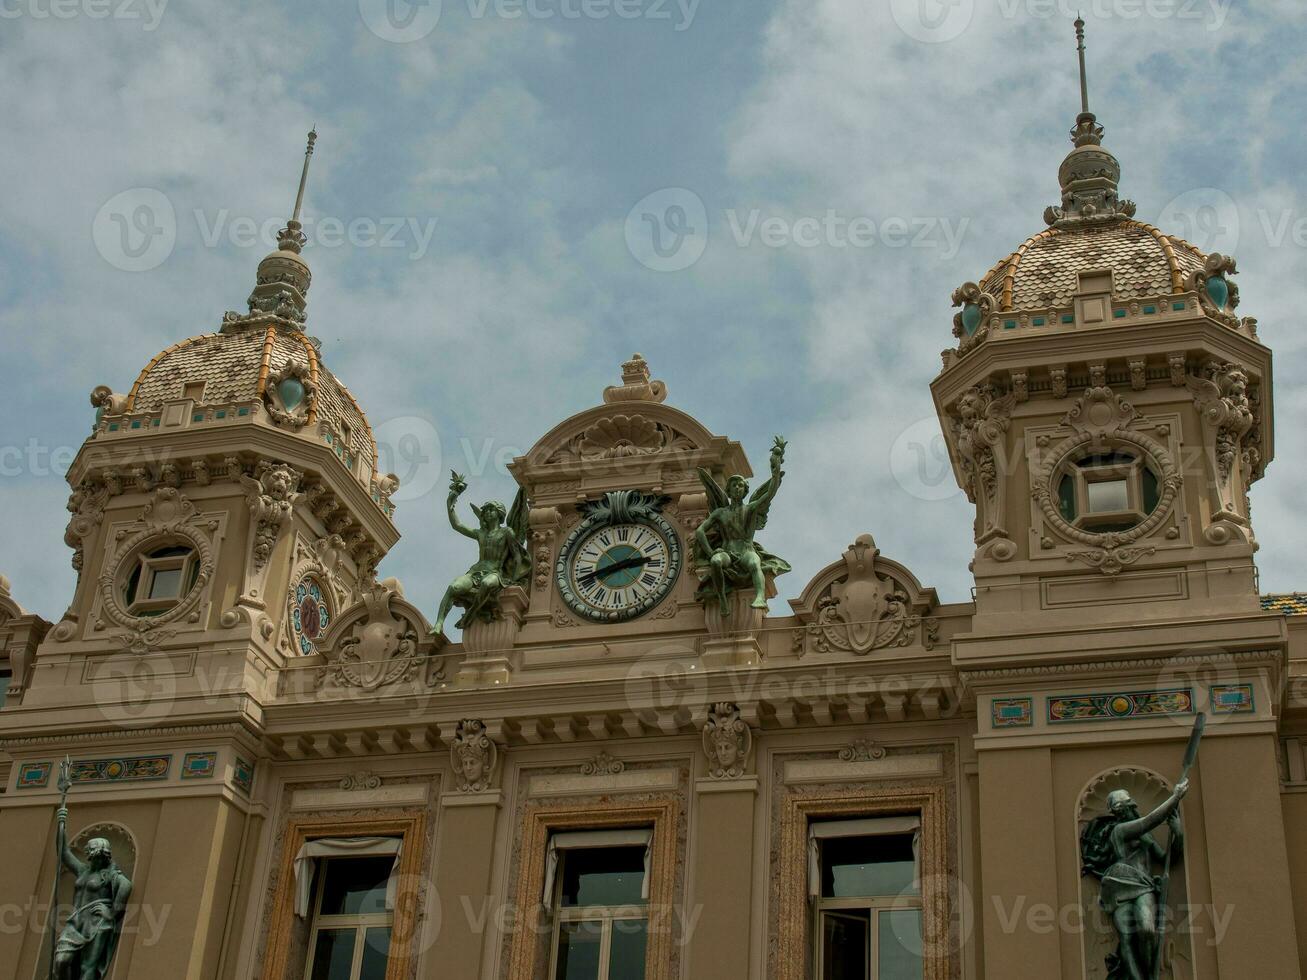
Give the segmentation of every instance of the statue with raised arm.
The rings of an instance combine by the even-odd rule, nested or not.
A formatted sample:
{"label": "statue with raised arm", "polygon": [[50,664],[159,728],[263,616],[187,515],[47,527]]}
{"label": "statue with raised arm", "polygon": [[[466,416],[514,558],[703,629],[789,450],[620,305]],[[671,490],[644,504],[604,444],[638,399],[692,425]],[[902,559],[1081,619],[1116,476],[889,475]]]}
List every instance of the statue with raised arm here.
{"label": "statue with raised arm", "polygon": [[729,594],[740,589],[753,588],[755,596],[751,606],[763,610],[767,606],[766,575],[780,575],[790,570],[790,565],[782,559],[765,551],[755,540],[755,533],[765,528],[769,509],[782,481],[785,440],[776,436],[770,454],[771,477],[745,500],[749,487],[743,476],[733,474],[722,488],[705,468],[697,470],[710,502],[710,513],[695,533],[695,564],[702,583],[695,597],[702,602],[717,600],[723,617],[729,615]]}
{"label": "statue with raised arm", "polygon": [[75,876],[72,910],[54,946],[50,975],[53,980],[102,980],[108,973],[122,930],[127,901],[132,889],[131,881],[113,863],[109,840],[93,837],[85,846],[85,861],[78,858],[69,847],[66,834],[67,806],[62,804],[57,811],[57,847],[62,865]]}
{"label": "statue with raised arm", "polygon": [[[1108,980],[1152,980],[1159,975],[1160,939],[1159,896],[1162,890],[1161,877],[1153,874],[1154,863],[1169,864],[1168,851],[1177,851],[1181,843],[1181,827],[1178,806],[1190,786],[1186,777],[1181,779],[1167,800],[1146,816],[1141,816],[1137,805],[1126,791],[1120,788],[1108,794],[1109,813],[1089,821],[1081,836],[1082,874],[1092,875],[1100,880],[1099,905],[1112,921],[1118,938],[1117,952],[1107,958]],[[1170,836],[1166,849],[1149,832],[1167,822]]]}
{"label": "statue with raised arm", "polygon": [[498,501],[489,501],[479,507],[471,505],[479,523],[475,529],[462,524],[457,517],[456,503],[468,485],[460,474],[452,472],[447,504],[448,519],[454,530],[478,542],[478,559],[466,573],[456,578],[449,586],[442,600],[433,634],[444,637],[444,622],[454,605],[465,610],[456,625],[460,630],[477,619],[493,620],[498,613],[497,598],[506,587],[523,584],[530,577],[531,567],[526,544],[528,533],[528,508],[524,490],[519,490],[511,511]]}

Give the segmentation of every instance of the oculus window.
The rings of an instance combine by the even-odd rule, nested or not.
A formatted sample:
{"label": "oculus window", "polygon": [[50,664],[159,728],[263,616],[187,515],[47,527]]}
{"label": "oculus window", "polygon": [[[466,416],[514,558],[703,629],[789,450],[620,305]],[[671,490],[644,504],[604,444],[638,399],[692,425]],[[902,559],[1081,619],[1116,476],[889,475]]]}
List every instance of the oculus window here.
{"label": "oculus window", "polygon": [[194,588],[199,576],[200,564],[196,552],[190,547],[174,545],[154,549],[139,555],[131,566],[123,587],[124,606],[130,615],[141,617],[158,616],[178,605]]}
{"label": "oculus window", "polygon": [[1124,532],[1135,527],[1157,508],[1160,500],[1160,487],[1156,470],[1146,460],[1131,452],[1113,451],[1088,455],[1063,464],[1055,475],[1058,509],[1063,519],[1074,526],[1091,533]]}

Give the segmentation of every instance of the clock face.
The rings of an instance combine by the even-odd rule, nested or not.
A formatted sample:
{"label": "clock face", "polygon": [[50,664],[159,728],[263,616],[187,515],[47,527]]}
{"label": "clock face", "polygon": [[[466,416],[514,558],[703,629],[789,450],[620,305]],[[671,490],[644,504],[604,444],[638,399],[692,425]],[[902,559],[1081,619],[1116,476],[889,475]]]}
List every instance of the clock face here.
{"label": "clock face", "polygon": [[563,545],[556,568],[557,582],[562,597],[571,610],[594,622],[617,622],[633,619],[652,609],[671,591],[680,570],[681,548],[675,531],[667,521],[656,513],[632,521],[614,523],[600,518],[590,517],[575,528]]}

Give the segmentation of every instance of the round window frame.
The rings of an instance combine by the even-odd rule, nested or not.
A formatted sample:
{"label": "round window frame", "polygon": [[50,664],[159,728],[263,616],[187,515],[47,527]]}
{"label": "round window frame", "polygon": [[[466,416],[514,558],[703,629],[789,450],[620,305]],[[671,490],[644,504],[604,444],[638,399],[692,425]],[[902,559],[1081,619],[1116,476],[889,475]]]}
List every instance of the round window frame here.
{"label": "round window frame", "polygon": [[[1050,448],[1034,489],[1034,496],[1047,526],[1068,540],[1094,547],[1113,547],[1142,539],[1157,530],[1170,515],[1182,484],[1182,478],[1165,446],[1145,434],[1126,430],[1118,430],[1105,437],[1089,431],[1081,431]],[[1152,469],[1158,480],[1158,504],[1140,522],[1130,529],[1097,532],[1086,529],[1066,520],[1059,507],[1058,486],[1063,475],[1069,473],[1078,460],[1087,456],[1125,450],[1138,454],[1142,465]]]}
{"label": "round window frame", "polygon": [[[115,624],[134,630],[151,629],[162,624],[174,622],[188,616],[198,606],[211,578],[214,566],[211,543],[190,525],[181,525],[165,531],[145,528],[126,538],[108,564],[108,571],[100,578],[100,596],[104,612]],[[155,615],[142,616],[132,613],[126,601],[126,588],[131,575],[142,563],[149,553],[165,547],[189,547],[193,553],[191,558],[198,566],[193,584],[175,605]]]}

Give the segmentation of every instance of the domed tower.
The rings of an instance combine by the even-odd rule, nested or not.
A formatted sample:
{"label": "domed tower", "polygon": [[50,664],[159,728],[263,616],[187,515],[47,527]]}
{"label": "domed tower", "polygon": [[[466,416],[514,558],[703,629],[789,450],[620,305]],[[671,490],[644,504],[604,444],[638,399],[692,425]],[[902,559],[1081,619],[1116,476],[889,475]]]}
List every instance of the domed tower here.
{"label": "domed tower", "polygon": [[[1228,963],[1259,961],[1267,973],[1286,976],[1295,953],[1291,915],[1270,895],[1288,893],[1275,729],[1285,674],[1286,633],[1283,619],[1260,609],[1248,491],[1272,459],[1271,352],[1258,341],[1255,320],[1239,316],[1234,259],[1210,254],[1135,218],[1135,206],[1118,195],[1120,169],[1084,96],[1083,22],[1076,22],[1081,46],[1082,107],[1060,175],[1061,201],[1045,213],[1046,227],[954,295],[956,340],[931,388],[958,482],[975,506],[975,613],[968,631],[951,637],[951,659],[975,714],[986,976],[1099,975],[1111,954],[1111,925],[1099,919],[1095,885],[1082,875],[1079,846],[1086,823],[1105,812],[1101,789],[1146,779],[1164,799],[1199,713],[1210,717],[1186,806],[1185,852],[1173,873],[1172,901],[1240,908],[1220,940],[1208,925],[1166,937],[1177,977],[1224,973]],[[1012,926],[995,908],[1065,908],[1079,900],[1091,926],[1080,933]],[[1266,895],[1246,900],[1246,871],[1225,858],[1232,841],[1266,841]]]}
{"label": "domed tower", "polygon": [[[227,312],[218,331],[179,341],[150,360],[125,394],[103,386],[92,392],[95,426],[68,473],[72,517],[66,536],[79,577],[73,601],[42,649],[24,705],[52,704],[69,696],[66,665],[72,660],[125,654],[187,664],[179,677],[195,675],[196,657],[212,669],[205,683],[234,695],[256,690],[270,669],[312,649],[312,642],[373,577],[377,563],[397,539],[389,497],[397,487],[396,478],[378,474],[376,444],[364,412],[323,361],[318,341],[306,333],[306,299],[312,275],[300,252],[306,241],[299,218],[316,133],[310,133],[295,209],[274,251],[261,261],[246,313]],[[175,698],[150,697],[145,711],[185,714],[191,703],[179,678]],[[42,685],[43,669],[59,686]]]}
{"label": "domed tower", "polygon": [[1271,355],[1257,338],[1256,320],[1239,316],[1234,258],[1210,254],[1135,218],[1135,205],[1118,194],[1121,164],[1102,144],[1103,130],[1088,107],[1083,81],[1083,22],[1077,21],[1082,70],[1082,110],[1070,135],[1074,146],[1059,169],[1061,202],[1045,211],[1046,229],[1032,236],[975,282],[967,282],[953,293],[956,348],[944,352],[944,369],[931,386],[959,484],[975,504],[977,630],[1006,629],[1004,619],[1082,609],[1103,602],[1095,617],[1138,614],[1118,602],[1198,600],[1207,610],[1256,611],[1255,541],[1249,517],[1248,489],[1272,459]]}

